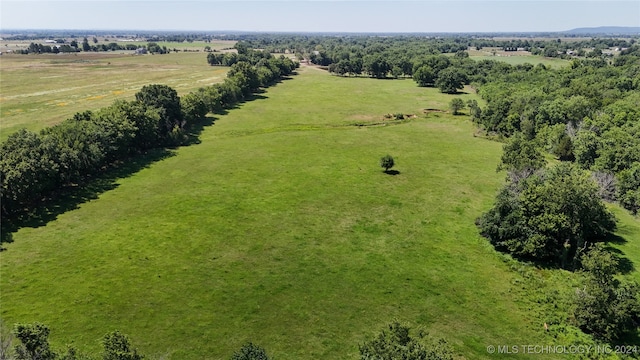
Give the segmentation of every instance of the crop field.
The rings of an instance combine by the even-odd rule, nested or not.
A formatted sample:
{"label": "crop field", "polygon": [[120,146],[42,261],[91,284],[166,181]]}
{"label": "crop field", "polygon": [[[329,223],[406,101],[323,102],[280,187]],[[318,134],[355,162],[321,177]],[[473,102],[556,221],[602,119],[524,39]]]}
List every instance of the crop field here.
{"label": "crop field", "polygon": [[137,56],[132,54],[92,53],[31,55],[3,55],[1,60],[0,75],[2,80],[0,90],[0,141],[5,139],[11,133],[23,127],[35,131],[54,124],[71,117],[77,112],[97,109],[109,105],[116,99],[134,100],[134,94],[140,90],[142,86],[155,83],[168,85],[177,90],[179,94],[184,94],[204,86],[223,81],[228,69],[223,67],[212,67],[207,64],[205,53],[181,52],[162,55],[147,55]]}
{"label": "crop field", "polygon": [[[247,341],[262,345],[276,359],[357,359],[358,344],[372,337],[394,318],[448,340],[459,356],[471,359],[510,358],[486,352],[487,345],[556,344],[553,332],[544,332],[545,310],[531,295],[544,295],[546,288],[532,288],[507,257],[498,253],[479,235],[473,221],[490,207],[505,175],[495,171],[503,145],[477,137],[467,116],[452,116],[447,109],[452,98],[479,99],[470,89],[459,95],[445,95],[432,88],[420,88],[411,80],[382,80],[335,77],[313,67],[303,67],[298,74],[215,119],[200,135],[200,143],[170,151],[161,160],[149,163],[139,171],[124,172],[90,200],[44,224],[20,229],[0,255],[0,315],[5,324],[38,321],[49,325],[54,348],[72,343],[81,350],[98,353],[102,335],[117,328],[130,336],[135,347],[152,359],[225,359]],[[615,246],[632,260],[639,259],[640,225],[631,217],[615,208],[621,222],[619,234],[628,240]],[[378,161],[386,153],[396,158],[396,175],[382,173]],[[571,276],[565,272],[531,268],[536,277]],[[131,58],[129,67],[136,67],[140,59],[160,58],[167,63],[152,65],[172,67],[170,56]],[[129,83],[123,70],[120,87],[135,92],[144,82]],[[181,91],[199,87],[195,76],[190,84],[185,70]],[[410,115],[400,123],[383,119],[388,113]],[[203,64],[201,75],[210,74],[212,82],[220,70]],[[104,61],[126,66],[128,57],[95,60],[105,66]]]}

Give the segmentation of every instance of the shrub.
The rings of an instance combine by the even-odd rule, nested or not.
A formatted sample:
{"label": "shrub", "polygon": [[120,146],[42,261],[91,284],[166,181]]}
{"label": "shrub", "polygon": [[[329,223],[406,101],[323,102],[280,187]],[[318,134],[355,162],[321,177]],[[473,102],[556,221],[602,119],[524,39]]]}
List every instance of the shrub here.
{"label": "shrub", "polygon": [[230,360],[268,360],[270,359],[266,353],[265,349],[250,342],[244,345],[243,345],[241,349],[233,354]]}
{"label": "shrub", "polygon": [[464,102],[462,99],[458,98],[451,99],[450,106],[451,111],[452,109],[453,115],[458,115],[460,110],[462,110],[465,106]]}
{"label": "shrub", "polygon": [[384,172],[388,172],[395,164],[393,157],[390,155],[384,155],[380,160],[380,165],[384,170]]}
{"label": "shrub", "polygon": [[582,257],[582,262],[586,276],[586,283],[583,288],[576,290],[574,316],[577,324],[584,332],[592,334],[595,338],[609,342],[619,340],[625,336],[635,332],[640,316],[640,303],[638,299],[638,285],[634,283],[622,283],[614,277],[618,274],[618,259],[611,253],[607,251],[601,246],[596,246]]}
{"label": "shrub", "polygon": [[139,354],[138,354],[136,349],[131,349],[129,337],[118,331],[113,332],[105,335],[103,339],[104,352],[103,353],[103,360],[140,360],[145,357]]}
{"label": "shrub", "polygon": [[14,328],[14,336],[22,343],[15,346],[16,359],[21,360],[51,360],[55,359],[56,355],[50,348],[48,338],[50,331],[47,326],[39,323],[32,324],[16,324]]}
{"label": "shrub", "polygon": [[448,345],[444,339],[432,340],[427,334],[420,332],[417,338],[411,337],[409,327],[401,324],[395,320],[379,333],[377,337],[359,346],[360,356],[360,360],[393,360],[397,359],[410,360],[421,360],[425,359],[440,360],[448,360],[453,359],[452,352]]}

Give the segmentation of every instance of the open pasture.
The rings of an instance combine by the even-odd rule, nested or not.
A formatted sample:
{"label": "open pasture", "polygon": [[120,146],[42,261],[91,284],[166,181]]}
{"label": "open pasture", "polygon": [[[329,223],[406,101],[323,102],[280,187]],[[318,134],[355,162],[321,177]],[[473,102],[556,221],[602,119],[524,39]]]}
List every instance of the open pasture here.
{"label": "open pasture", "polygon": [[[225,359],[247,341],[259,344],[277,359],[357,359],[358,345],[395,318],[448,340],[458,354],[470,359],[494,359],[500,355],[486,353],[487,345],[522,344],[553,344],[552,335],[544,332],[538,305],[523,293],[518,273],[478,233],[473,220],[489,207],[505,175],[494,172],[501,153],[501,144],[472,136],[475,129],[466,116],[452,116],[446,111],[452,96],[416,86],[414,81],[335,77],[309,66],[296,75],[219,118],[202,132],[200,144],[176,149],[171,156],[116,181],[114,188],[41,227],[20,229],[0,257],[0,314],[5,323],[40,321],[50,325],[54,347],[72,342],[82,350],[99,351],[101,335],[116,328],[131,336],[135,346],[152,358],[187,359]],[[396,175],[385,175],[377,162],[387,152],[396,158]],[[388,112],[416,115],[396,125],[379,124]],[[460,95],[464,100],[476,98],[472,93]]]}
{"label": "open pasture", "polygon": [[168,85],[177,90],[179,94],[184,94],[204,86],[223,81],[228,69],[223,67],[212,67],[207,64],[205,53],[180,52],[161,55],[144,55],[101,53],[53,54],[39,55],[2,55],[0,71],[1,82],[0,91],[0,117],[2,121],[0,125],[0,140],[4,140],[11,133],[23,127],[35,131],[54,124],[71,117],[77,112],[97,109],[109,105],[116,99],[132,100],[135,94],[142,86],[155,83]]}
{"label": "open pasture", "polygon": [[541,63],[548,67],[555,68],[561,68],[570,64],[569,61],[557,58],[550,58],[541,56],[533,55],[529,52],[525,51],[504,51],[500,48],[484,48],[480,50],[469,50],[470,58],[476,60],[489,60],[502,61],[512,65],[517,65],[527,63],[535,65]]}

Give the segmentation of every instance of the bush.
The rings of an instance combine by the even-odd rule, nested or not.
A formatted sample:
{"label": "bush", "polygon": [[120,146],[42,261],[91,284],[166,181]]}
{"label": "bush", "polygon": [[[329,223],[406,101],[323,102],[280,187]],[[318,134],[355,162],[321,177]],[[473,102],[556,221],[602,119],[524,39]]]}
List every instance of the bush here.
{"label": "bush", "polygon": [[139,354],[138,354],[136,349],[131,349],[129,337],[118,331],[113,332],[105,335],[103,339],[104,352],[103,353],[103,360],[140,360],[145,357]]}
{"label": "bush", "polygon": [[384,172],[388,172],[395,164],[393,157],[390,155],[386,155],[380,159],[380,165],[384,170]]}
{"label": "bush", "polygon": [[450,109],[452,110],[453,114],[454,115],[458,115],[460,110],[462,110],[465,106],[464,102],[462,99],[458,98],[454,98],[450,103]]}
{"label": "bush", "polygon": [[582,262],[586,276],[586,283],[583,288],[577,290],[574,300],[574,315],[576,323],[584,332],[592,334],[595,338],[609,342],[620,340],[625,336],[635,332],[640,316],[640,303],[638,299],[638,285],[634,283],[622,283],[614,277],[618,274],[618,259],[611,253],[607,251],[601,246],[596,246],[582,257]]}
{"label": "bush", "polygon": [[14,328],[14,336],[22,343],[15,346],[16,359],[21,360],[51,360],[55,359],[56,355],[50,348],[48,338],[50,331],[47,326],[39,323],[32,324],[16,324]]}
{"label": "bush", "polygon": [[268,360],[270,359],[266,353],[265,349],[250,342],[244,345],[243,345],[241,349],[233,354],[230,360]]}
{"label": "bush", "polygon": [[360,360],[393,360],[397,359],[410,360],[421,360],[425,359],[440,360],[448,360],[453,359],[452,352],[450,348],[444,339],[433,340],[429,338],[427,334],[420,332],[417,338],[411,337],[409,327],[394,321],[379,333],[377,337],[359,346],[360,356]]}

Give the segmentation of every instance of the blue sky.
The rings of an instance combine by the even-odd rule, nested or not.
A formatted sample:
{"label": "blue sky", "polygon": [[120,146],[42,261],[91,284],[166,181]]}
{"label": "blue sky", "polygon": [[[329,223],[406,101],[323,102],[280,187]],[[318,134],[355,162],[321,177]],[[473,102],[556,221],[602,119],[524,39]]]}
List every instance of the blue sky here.
{"label": "blue sky", "polygon": [[468,32],[561,31],[579,27],[612,26],[640,26],[640,1],[591,0],[545,1],[510,0],[506,1],[468,0],[438,1],[364,1],[293,0],[285,1],[214,1],[210,0],[190,1],[153,0],[133,1],[122,0],[100,1],[95,0],[75,1],[37,1],[33,0],[11,1],[0,0],[0,29],[85,29],[108,30],[195,30],[214,31],[218,30],[303,32]]}

